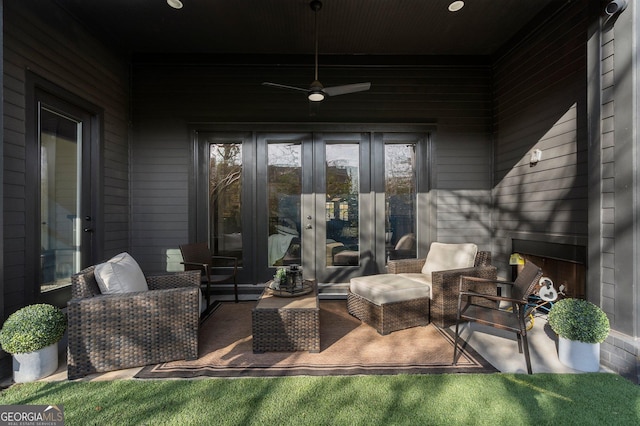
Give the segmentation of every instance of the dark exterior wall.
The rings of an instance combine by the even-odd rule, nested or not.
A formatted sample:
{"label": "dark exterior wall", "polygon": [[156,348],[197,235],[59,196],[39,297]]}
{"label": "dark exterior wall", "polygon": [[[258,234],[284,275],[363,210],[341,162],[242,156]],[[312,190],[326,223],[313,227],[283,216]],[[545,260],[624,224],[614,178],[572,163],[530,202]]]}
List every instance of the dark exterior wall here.
{"label": "dark exterior wall", "polygon": [[106,255],[114,254],[121,250],[127,250],[129,233],[128,154],[128,68],[126,63],[112,54],[75,21],[49,2],[28,0],[19,2],[5,2],[4,9],[4,165],[3,188],[4,215],[3,228],[4,290],[2,297],[5,316],[32,300],[25,300],[25,287],[37,285],[25,280],[25,268],[31,268],[33,260],[25,250],[27,230],[35,228],[38,224],[25,222],[25,205],[36,189],[26,187],[26,145],[32,142],[27,140],[26,119],[27,115],[26,82],[28,71],[47,80],[65,91],[96,105],[104,111],[103,135],[103,194],[104,230],[96,230],[104,234],[104,246],[99,249]]}
{"label": "dark exterior wall", "polygon": [[165,252],[188,240],[188,185],[190,177],[190,127],[198,127],[190,123],[238,123],[238,129],[243,130],[242,123],[395,123],[436,124],[430,164],[431,187],[427,209],[431,230],[429,238],[442,241],[475,241],[486,250],[491,248],[490,218],[491,158],[491,80],[489,67],[473,58],[464,63],[458,58],[430,64],[369,64],[337,67],[329,64],[320,67],[320,78],[326,86],[371,81],[373,87],[367,92],[330,98],[321,104],[316,116],[310,117],[308,103],[303,93],[292,93],[262,86],[263,80],[307,87],[313,74],[312,66],[241,65],[140,62],[134,65],[134,140],[132,146],[132,250],[144,269],[166,271]]}
{"label": "dark exterior wall", "polygon": [[[494,79],[495,167],[494,210],[495,241],[494,254],[502,275],[508,276],[508,261],[513,238],[586,246],[588,225],[586,94],[586,58],[587,16],[585,2],[568,3],[559,15],[551,16],[519,43],[498,57],[495,63]],[[535,149],[542,150],[542,161],[535,165],[530,165],[530,152]]]}
{"label": "dark exterior wall", "polygon": [[601,284],[600,301],[610,320],[612,331],[602,346],[601,360],[603,365],[638,383],[640,379],[640,311],[638,307],[640,272],[638,265],[638,243],[640,236],[637,213],[640,208],[640,198],[638,158],[638,138],[637,131],[640,125],[637,103],[640,94],[638,90],[637,25],[640,14],[636,3],[630,2],[626,10],[613,19],[598,19],[595,25],[599,31],[595,31],[591,41],[595,62],[600,68],[594,68],[593,77],[595,81],[593,107],[597,112],[594,116],[594,133],[597,137],[592,157],[593,169],[599,171],[600,183],[592,189],[592,196],[597,202],[592,202],[591,213],[593,219],[592,234],[593,255],[598,261],[598,269],[591,271],[591,280]]}

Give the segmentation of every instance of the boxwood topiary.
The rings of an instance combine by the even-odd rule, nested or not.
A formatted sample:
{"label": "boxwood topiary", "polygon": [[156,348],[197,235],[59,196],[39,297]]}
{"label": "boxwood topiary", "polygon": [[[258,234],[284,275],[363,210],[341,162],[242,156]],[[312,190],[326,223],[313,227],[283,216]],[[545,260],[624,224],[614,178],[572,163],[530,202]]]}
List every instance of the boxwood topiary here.
{"label": "boxwood topiary", "polygon": [[34,304],[22,308],[10,315],[5,322],[0,332],[0,345],[3,350],[11,354],[27,353],[39,350],[59,341],[62,337],[65,331],[67,323],[66,318],[62,311],[58,308],[48,304]]}
{"label": "boxwood topiary", "polygon": [[573,298],[568,298],[560,300],[554,304],[548,315],[548,322],[553,331],[560,336],[566,339],[588,343],[601,343],[605,340],[609,333],[610,327],[609,321],[603,310],[594,304],[585,300]]}

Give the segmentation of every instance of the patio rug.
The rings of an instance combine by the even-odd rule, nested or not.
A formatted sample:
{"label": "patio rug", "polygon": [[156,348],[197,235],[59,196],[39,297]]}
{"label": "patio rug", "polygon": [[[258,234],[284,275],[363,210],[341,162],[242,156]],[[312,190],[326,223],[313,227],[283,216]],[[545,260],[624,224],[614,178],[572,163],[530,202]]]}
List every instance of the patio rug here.
{"label": "patio rug", "polygon": [[320,343],[321,349],[319,353],[300,352],[268,352],[255,355],[252,350],[252,322],[251,311],[256,302],[220,303],[200,328],[199,359],[191,361],[173,361],[145,367],[134,377],[142,378],[251,377],[310,375],[317,376],[340,375],[426,374],[443,373],[492,373],[498,371],[466,344],[457,366],[452,365],[453,347],[453,336],[450,330],[443,330],[432,324],[425,326],[396,331],[384,336],[377,333],[374,329],[348,314],[345,300],[331,301],[322,300],[320,304]]}

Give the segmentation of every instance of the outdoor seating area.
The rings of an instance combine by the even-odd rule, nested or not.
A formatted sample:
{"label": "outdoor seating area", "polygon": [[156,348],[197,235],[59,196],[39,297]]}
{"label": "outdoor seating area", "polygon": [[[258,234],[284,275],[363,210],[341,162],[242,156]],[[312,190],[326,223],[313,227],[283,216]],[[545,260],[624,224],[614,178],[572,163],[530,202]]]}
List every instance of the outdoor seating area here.
{"label": "outdoor seating area", "polygon": [[[153,277],[145,277],[134,259],[126,253],[121,253],[108,261],[88,268],[73,276],[73,299],[68,303],[69,325],[67,373],[70,380],[92,374],[181,360],[193,360],[204,355],[198,349],[202,324],[199,320],[201,271],[195,270]],[[533,293],[542,273],[535,264],[528,262],[514,283],[497,280],[489,251],[479,251],[475,244],[448,244],[433,242],[426,259],[405,259],[389,262],[391,273],[352,278],[342,310],[383,336],[406,329],[427,326],[431,323],[441,329],[453,328],[450,320],[454,317],[455,331],[452,365],[456,365],[462,350],[458,338],[464,334],[462,323],[473,322],[517,332],[519,353],[525,353],[526,371],[532,373],[524,317],[528,296]],[[296,294],[295,286],[274,291],[270,281],[257,302],[245,301],[252,306],[253,353],[299,351],[321,352],[324,347],[320,339],[320,303],[317,284],[314,280],[301,282],[300,294]],[[509,297],[497,296],[497,285],[514,284]],[[402,265],[423,263],[420,272],[404,272]],[[499,301],[513,303],[512,311],[494,311]]]}

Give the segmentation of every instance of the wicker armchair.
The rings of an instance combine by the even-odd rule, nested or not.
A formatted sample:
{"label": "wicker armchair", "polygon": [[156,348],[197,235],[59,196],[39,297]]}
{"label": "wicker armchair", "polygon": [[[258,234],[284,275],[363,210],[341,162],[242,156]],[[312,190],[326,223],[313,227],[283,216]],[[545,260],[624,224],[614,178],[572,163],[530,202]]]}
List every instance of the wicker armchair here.
{"label": "wicker armchair", "polygon": [[[487,251],[477,251],[474,267],[443,271],[432,272],[432,296],[430,304],[430,314],[431,322],[440,327],[444,328],[456,323],[460,276],[470,276],[493,280],[497,279],[497,268],[491,265],[491,253]],[[396,274],[401,273],[420,273],[427,259],[411,259],[389,260],[388,265],[388,273]],[[469,283],[467,290],[472,290],[486,294],[496,294],[496,287],[490,283]]]}
{"label": "wicker armchair", "polygon": [[94,273],[94,265],[72,276],[72,299],[67,303],[68,323],[68,378],[72,380],[90,374],[134,367],[181,359],[196,359],[198,355],[199,298],[200,274],[198,270],[167,275],[145,277],[150,291],[119,294],[101,294]]}

